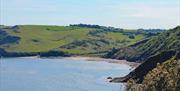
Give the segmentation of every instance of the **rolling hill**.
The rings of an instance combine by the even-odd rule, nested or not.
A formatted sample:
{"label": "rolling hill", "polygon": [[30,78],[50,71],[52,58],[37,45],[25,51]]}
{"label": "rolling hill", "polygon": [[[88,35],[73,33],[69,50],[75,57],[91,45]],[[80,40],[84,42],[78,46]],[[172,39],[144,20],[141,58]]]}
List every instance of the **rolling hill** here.
{"label": "rolling hill", "polygon": [[[61,51],[69,54],[76,55],[83,55],[90,56],[88,55],[96,56],[103,55],[108,52],[107,51],[112,49],[115,48],[124,47],[130,45],[131,45],[150,36],[158,35],[156,34],[158,33],[153,33],[145,32],[141,30],[128,30],[110,27],[106,27],[97,25],[77,24],[78,25],[62,26],[57,26],[37,25],[26,25],[6,26],[2,26],[1,25],[0,30],[2,33],[0,33],[1,37],[5,35],[3,33],[6,33],[7,36],[12,37],[8,43],[3,43],[3,42],[0,44],[0,48],[8,52],[23,53],[31,53],[46,52],[54,50],[55,51]],[[7,38],[1,38],[0,41],[6,41]]]}

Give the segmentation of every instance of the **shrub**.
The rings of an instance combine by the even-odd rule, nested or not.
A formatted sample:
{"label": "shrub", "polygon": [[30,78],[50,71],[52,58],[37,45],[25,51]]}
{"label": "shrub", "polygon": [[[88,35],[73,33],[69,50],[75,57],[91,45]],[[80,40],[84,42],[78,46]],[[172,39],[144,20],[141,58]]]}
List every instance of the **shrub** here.
{"label": "shrub", "polygon": [[126,87],[127,89],[125,90],[130,91],[180,91],[180,62],[176,60],[173,58],[161,64],[158,63],[156,67],[145,76],[143,81],[141,85],[139,85],[135,84],[133,80],[129,80],[127,85]]}

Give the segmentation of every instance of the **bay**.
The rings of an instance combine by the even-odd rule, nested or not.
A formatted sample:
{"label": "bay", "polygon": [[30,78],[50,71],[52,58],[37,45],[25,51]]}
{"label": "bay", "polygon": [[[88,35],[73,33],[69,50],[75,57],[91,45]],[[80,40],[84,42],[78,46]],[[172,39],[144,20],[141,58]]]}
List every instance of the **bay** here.
{"label": "bay", "polygon": [[110,76],[114,77],[118,76],[123,76],[129,73],[130,66],[129,66],[125,64],[119,64],[103,62],[92,61],[88,61],[84,59],[74,60],[76,59],[57,58],[53,59],[51,58],[2,58],[4,59],[0,59],[1,60],[0,69],[0,91],[118,91],[123,90],[123,84],[121,83],[110,83],[106,81],[106,78]]}

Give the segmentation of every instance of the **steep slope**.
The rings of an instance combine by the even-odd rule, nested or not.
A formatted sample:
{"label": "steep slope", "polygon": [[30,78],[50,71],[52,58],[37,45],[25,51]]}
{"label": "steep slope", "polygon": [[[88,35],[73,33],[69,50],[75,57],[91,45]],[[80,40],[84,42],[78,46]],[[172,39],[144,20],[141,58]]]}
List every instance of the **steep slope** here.
{"label": "steep slope", "polygon": [[139,85],[135,84],[135,83],[132,79],[128,81],[127,87],[127,91],[180,91],[180,61],[173,59],[175,58],[170,58],[172,59],[166,61],[161,64],[157,64],[157,66],[149,72],[148,73],[144,78],[144,79],[141,85]]}
{"label": "steep slope", "polygon": [[154,68],[155,68],[158,63],[162,63],[170,59],[171,59],[174,55],[176,59],[179,59],[180,57],[180,52],[174,51],[166,51],[162,52],[158,54],[153,56],[148,59],[135,69],[129,73],[129,74],[124,77],[118,77],[111,80],[111,82],[126,82],[130,79],[136,80],[134,81],[137,83],[142,83],[143,80],[145,75]]}
{"label": "steep slope", "polygon": [[[162,63],[168,60],[174,56],[178,61],[180,58],[180,27],[177,27],[173,29],[163,33],[155,37],[139,42],[131,46],[124,48],[119,49],[121,50],[114,50],[115,53],[118,58],[125,58],[125,59],[129,57],[129,59],[127,60],[134,61],[138,60],[142,61],[142,64],[135,69],[134,70],[124,77],[118,77],[111,80],[111,82],[126,82],[131,79],[135,80],[136,83],[142,83],[142,80],[143,82],[145,76],[154,68],[155,68],[158,63]],[[111,54],[115,55],[112,53],[111,53]],[[122,54],[119,54],[120,53]]]}
{"label": "steep slope", "polygon": [[143,61],[154,55],[155,55],[164,51],[173,50],[178,51],[176,50],[180,50],[180,26],[177,27],[168,31],[164,32],[157,36],[147,39],[144,40],[130,46],[122,48],[115,50],[109,52],[105,57],[119,59],[125,59],[129,61]]}

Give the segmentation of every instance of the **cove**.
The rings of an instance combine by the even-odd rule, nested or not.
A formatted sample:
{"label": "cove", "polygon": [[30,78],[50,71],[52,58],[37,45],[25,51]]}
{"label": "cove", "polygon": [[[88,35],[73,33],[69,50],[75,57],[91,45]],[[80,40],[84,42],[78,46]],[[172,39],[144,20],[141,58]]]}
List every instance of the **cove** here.
{"label": "cove", "polygon": [[118,91],[123,90],[123,84],[121,83],[110,83],[106,81],[106,78],[110,76],[114,77],[118,76],[123,76],[129,73],[130,71],[130,66],[129,66],[125,64],[119,64],[95,61],[89,61],[81,59],[78,60],[62,58],[54,58],[56,59],[48,58],[4,58],[0,59],[0,91]]}

